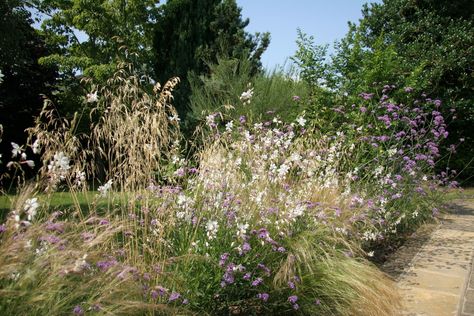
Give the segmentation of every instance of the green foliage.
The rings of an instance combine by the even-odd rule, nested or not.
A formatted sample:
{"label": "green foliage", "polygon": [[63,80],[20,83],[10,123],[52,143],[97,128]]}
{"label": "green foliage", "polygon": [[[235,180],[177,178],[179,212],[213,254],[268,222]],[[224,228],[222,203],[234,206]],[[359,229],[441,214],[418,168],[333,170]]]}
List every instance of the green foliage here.
{"label": "green foliage", "polygon": [[0,38],[0,63],[4,66],[7,64],[14,64],[15,59],[25,58],[26,52],[22,49],[25,41],[31,33],[29,25],[31,22],[31,16],[29,12],[22,7],[24,1],[18,0],[5,0],[0,3],[0,27],[2,34]]}
{"label": "green foliage", "polygon": [[[382,4],[374,4],[370,7],[365,6],[363,12],[364,16],[359,27],[360,31],[363,35],[362,42],[365,47],[376,48],[375,44],[378,37],[383,37],[384,43],[392,45],[401,58],[400,69],[407,72],[406,79],[416,75],[419,80],[419,89],[439,97],[448,97],[446,101],[472,86],[472,70],[469,65],[473,58],[472,46],[474,39],[472,34],[474,7],[471,1],[439,1],[427,0],[414,2],[405,0],[386,1]],[[420,66],[424,70],[415,74],[409,71]],[[457,87],[457,91],[447,92],[450,88]]]}
{"label": "green foliage", "polygon": [[[226,120],[239,120],[240,116],[245,116],[246,120],[252,122],[260,122],[276,115],[286,122],[292,122],[302,110],[302,104],[299,100],[307,98],[309,87],[303,82],[294,80],[293,70],[276,70],[267,74],[262,73],[252,76],[252,62],[242,57],[241,59],[219,59],[217,63],[209,65],[210,75],[204,75],[198,76],[194,74],[190,75],[191,90],[192,94],[190,100],[191,110],[189,116],[189,125],[193,126],[199,122],[203,122],[208,115],[219,112],[226,116]],[[242,94],[247,91],[252,91],[252,97],[247,101],[241,98]]]}
{"label": "green foliage", "polygon": [[[64,73],[73,73],[78,72],[102,82],[109,78],[116,68],[116,63],[120,53],[140,68],[146,74],[151,74],[152,53],[151,48],[152,30],[158,11],[156,0],[138,0],[124,1],[120,0],[106,1],[85,1],[75,0],[69,1],[37,0],[32,2],[36,9],[47,16],[42,25],[43,31],[49,44],[59,47],[57,52],[41,59],[42,64],[56,65]],[[85,38],[80,40],[80,34]]]}
{"label": "green foliage", "polygon": [[269,44],[269,33],[251,35],[243,31],[250,21],[241,18],[241,10],[234,0],[206,0],[202,1],[182,0],[172,0],[161,6],[161,13],[157,20],[154,42],[154,48],[156,56],[155,70],[158,80],[163,82],[172,77],[178,76],[181,80],[181,84],[175,95],[175,103],[180,115],[184,116],[188,108],[189,97],[191,90],[188,80],[188,72],[193,72],[197,75],[207,74],[209,70],[208,64],[217,62],[218,56],[225,56],[231,58],[249,58],[251,62],[252,73],[256,73],[261,68],[260,57]]}
{"label": "green foliage", "polygon": [[321,46],[314,43],[314,36],[308,36],[299,29],[297,30],[298,36],[296,42],[298,49],[294,56],[290,59],[300,68],[300,73],[301,79],[310,84],[311,86],[316,87],[323,80],[328,80],[330,75],[328,64],[326,63],[327,51],[328,45]]}
{"label": "green foliage", "polygon": [[152,44],[152,32],[158,11],[158,0],[133,0],[129,1],[117,0],[84,1],[80,0],[59,1],[53,0],[32,0],[27,3],[35,11],[41,13],[43,18],[42,31],[47,45],[53,48],[47,55],[39,58],[39,64],[46,66],[55,67],[60,71],[53,95],[48,95],[57,105],[59,112],[66,117],[72,117],[75,111],[84,112],[80,126],[80,130],[86,132],[89,125],[88,116],[89,109],[83,105],[84,96],[93,91],[87,91],[85,86],[80,79],[84,77],[91,78],[95,84],[103,84],[113,75],[119,62],[125,60],[129,63],[133,64],[138,73],[149,76],[152,72],[153,59]]}
{"label": "green foliage", "polygon": [[[450,161],[450,167],[461,170],[471,163],[471,167],[464,171],[464,178],[468,177],[474,167],[471,162],[474,157],[473,144],[474,108],[472,107],[473,97],[474,77],[472,71],[472,60],[474,60],[474,48],[473,22],[474,6],[471,1],[438,1],[428,0],[418,1],[396,0],[364,7],[362,19],[358,31],[362,34],[361,45],[370,49],[382,51],[390,47],[395,51],[398,57],[394,68],[386,68],[387,74],[395,72],[397,80],[391,82],[396,84],[413,87],[417,92],[424,92],[431,96],[442,99],[446,105],[441,110],[445,115],[449,113],[451,107],[455,107],[458,113],[457,118],[450,123],[450,131],[451,135],[448,141],[455,144],[461,137],[466,140],[458,149],[457,159]],[[383,38],[382,45],[378,45],[378,38]],[[386,81],[391,80],[387,75]],[[359,73],[366,70],[360,69]]]}
{"label": "green foliage", "polygon": [[[363,17],[358,25],[350,23],[349,33],[335,46],[336,52],[328,64],[321,63],[325,56],[322,47],[315,46],[301,33],[297,42],[300,47],[293,60],[301,67],[302,78],[316,86],[313,93],[314,97],[310,105],[317,114],[325,104],[332,106],[344,99],[350,101],[345,105],[349,105],[359,92],[394,84],[401,90],[405,87],[412,87],[416,93],[424,93],[433,98],[440,98],[445,105],[440,110],[447,117],[453,107],[457,110],[457,119],[450,121],[450,136],[447,142],[456,143],[463,137],[466,141],[458,147],[458,158],[450,161],[451,167],[462,171],[470,162],[472,166],[464,171],[465,178],[472,173],[474,154],[474,133],[473,82],[472,63],[474,56],[474,48],[473,21],[474,7],[471,1],[442,1],[424,0],[418,1],[396,0],[364,6]],[[316,76],[307,76],[308,71],[319,74]]]}

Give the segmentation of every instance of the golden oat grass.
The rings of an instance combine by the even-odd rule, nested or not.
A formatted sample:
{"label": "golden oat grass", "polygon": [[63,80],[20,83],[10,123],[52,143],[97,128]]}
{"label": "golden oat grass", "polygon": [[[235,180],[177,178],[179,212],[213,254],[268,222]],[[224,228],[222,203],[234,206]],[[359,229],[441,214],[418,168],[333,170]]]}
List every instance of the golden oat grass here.
{"label": "golden oat grass", "polygon": [[91,130],[90,148],[94,155],[91,160],[95,163],[92,167],[93,174],[98,174],[103,167],[107,179],[112,179],[122,190],[133,191],[146,187],[153,178],[158,178],[164,174],[164,165],[178,149],[182,138],[175,108],[171,105],[173,90],[179,82],[179,78],[173,78],[162,87],[158,82],[153,86],[153,94],[147,91],[146,82],[133,73],[131,66],[126,64],[121,64],[115,74],[99,92],[99,101],[97,105],[92,111],[92,115],[99,115],[99,121],[93,124]]}

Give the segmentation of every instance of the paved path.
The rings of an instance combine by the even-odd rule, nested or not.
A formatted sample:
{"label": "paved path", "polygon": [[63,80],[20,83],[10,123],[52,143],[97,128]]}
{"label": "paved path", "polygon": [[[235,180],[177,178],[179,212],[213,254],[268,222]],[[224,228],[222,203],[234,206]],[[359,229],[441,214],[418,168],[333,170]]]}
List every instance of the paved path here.
{"label": "paved path", "polygon": [[394,255],[394,259],[388,260],[383,269],[396,280],[402,296],[403,310],[401,314],[412,316],[416,315],[445,316],[453,315],[462,316],[474,315],[474,273],[471,268],[474,251],[474,198],[468,196],[464,199],[455,201],[449,213],[444,216],[439,225],[432,225],[417,233],[417,237],[411,240]]}

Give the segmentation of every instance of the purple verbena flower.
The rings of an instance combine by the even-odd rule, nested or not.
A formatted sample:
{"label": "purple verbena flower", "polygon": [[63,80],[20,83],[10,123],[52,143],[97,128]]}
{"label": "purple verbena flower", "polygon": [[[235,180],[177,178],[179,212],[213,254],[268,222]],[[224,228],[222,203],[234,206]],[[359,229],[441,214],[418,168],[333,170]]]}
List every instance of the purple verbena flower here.
{"label": "purple verbena flower", "polygon": [[155,289],[156,289],[159,296],[162,297],[166,294],[167,291],[168,290],[161,286],[156,286]]}
{"label": "purple verbena flower", "polygon": [[261,238],[267,238],[269,235],[268,231],[264,228],[260,228],[262,229],[259,229],[258,233],[258,237]]}
{"label": "purple verbena flower", "polygon": [[84,315],[84,311],[81,306],[78,305],[74,307],[73,312],[76,315]]}
{"label": "purple verbena flower", "polygon": [[222,267],[224,266],[226,262],[229,257],[230,254],[229,253],[225,253],[220,256],[219,266]]}
{"label": "purple verbena flower", "polygon": [[298,297],[297,295],[293,295],[288,297],[288,301],[292,304],[294,304],[298,301]]}
{"label": "purple verbena flower", "polygon": [[271,274],[271,270],[263,264],[261,263],[260,262],[257,266],[257,268],[258,268],[264,271],[267,276],[269,276]]}
{"label": "purple verbena flower", "polygon": [[388,115],[385,115],[377,117],[377,119],[383,122],[387,128],[391,126],[391,119]]}
{"label": "purple verbena flower", "polygon": [[258,298],[265,302],[268,301],[269,297],[269,294],[267,293],[259,293],[258,295],[257,293],[257,298]]}
{"label": "purple verbena flower", "polygon": [[96,266],[103,272],[107,271],[109,269],[117,264],[117,262],[114,257],[109,260],[101,261],[97,262]]}
{"label": "purple verbena flower", "polygon": [[260,278],[256,278],[251,284],[253,286],[259,286],[262,282],[263,284],[263,279],[259,277]]}
{"label": "purple verbena flower", "polygon": [[99,221],[99,225],[104,226],[109,224],[109,221],[106,219],[102,219]]}
{"label": "purple verbena flower", "polygon": [[358,95],[363,98],[365,100],[369,100],[373,98],[374,94],[372,93],[362,93]]}
{"label": "purple verbena flower", "polygon": [[223,282],[225,282],[225,284],[233,284],[235,279],[233,273],[229,271],[228,271],[224,273],[223,278]]}
{"label": "purple verbena flower", "polygon": [[63,233],[64,231],[64,223],[55,223],[49,222],[46,226],[46,230],[50,231],[54,231],[59,233]]}
{"label": "purple verbena flower", "polygon": [[248,272],[249,273],[245,273],[242,278],[245,280],[250,280],[250,279],[252,275],[252,273]]}
{"label": "purple verbena flower", "polygon": [[57,244],[61,242],[61,239],[59,237],[52,235],[48,235],[46,236],[42,236],[38,239],[41,241],[45,241],[51,244]]}
{"label": "purple verbena flower", "polygon": [[169,300],[167,301],[172,302],[180,298],[181,296],[181,294],[176,292],[172,292],[169,297]]}

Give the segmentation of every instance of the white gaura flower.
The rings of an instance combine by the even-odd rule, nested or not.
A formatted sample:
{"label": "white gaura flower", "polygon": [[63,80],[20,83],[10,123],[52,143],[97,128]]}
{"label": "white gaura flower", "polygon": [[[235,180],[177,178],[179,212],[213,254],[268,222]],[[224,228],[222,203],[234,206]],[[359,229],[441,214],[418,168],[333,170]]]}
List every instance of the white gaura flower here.
{"label": "white gaura flower", "polygon": [[179,116],[176,114],[172,115],[174,116],[169,116],[169,121],[171,122],[175,122],[173,121],[179,122],[180,120]]}
{"label": "white gaura flower", "polygon": [[245,104],[250,104],[251,100],[251,99],[253,96],[253,88],[251,88],[246,91],[242,92],[241,96],[238,98]]}
{"label": "white gaura flower", "polygon": [[243,238],[244,237],[246,233],[248,228],[249,228],[249,224],[245,223],[246,224],[237,224],[237,235],[239,238]]}
{"label": "white gaura flower", "polygon": [[210,240],[214,239],[217,233],[219,226],[217,221],[208,221],[206,225],[207,235],[207,236],[209,239]]}
{"label": "white gaura flower", "polygon": [[381,175],[384,170],[384,167],[382,166],[377,167],[374,171],[374,175],[377,176]]}
{"label": "white gaura flower", "polygon": [[72,270],[74,272],[80,272],[88,266],[86,259],[88,255],[86,254],[85,254],[80,258],[76,259],[74,266]]}
{"label": "white gaura flower", "polygon": [[254,126],[255,129],[259,130],[263,129],[263,123],[255,123]]}
{"label": "white gaura flower", "polygon": [[89,103],[93,103],[98,101],[98,95],[96,90],[95,92],[89,93],[87,94],[86,98],[86,102]]}
{"label": "white gaura flower", "polygon": [[26,163],[30,168],[34,168],[35,166],[35,162],[32,160],[25,160],[24,163]]}
{"label": "white gaura flower", "polygon": [[300,126],[304,127],[306,122],[306,119],[302,116],[301,116],[297,118],[296,121]]}
{"label": "white gaura flower", "polygon": [[56,153],[53,158],[54,166],[60,170],[60,171],[65,172],[70,169],[69,162],[70,161],[68,157],[62,152],[58,152],[60,153]]}
{"label": "white gaura flower", "polygon": [[58,152],[53,156],[53,160],[48,164],[48,171],[50,175],[53,179],[57,179],[64,180],[66,177],[70,168],[69,163],[69,158],[62,152]]}
{"label": "white gaura flower", "polygon": [[177,204],[180,206],[184,205],[185,203],[186,205],[187,200],[188,200],[186,196],[183,194],[179,194],[177,200]]}
{"label": "white gaura flower", "polygon": [[231,132],[233,128],[233,121],[229,121],[226,125],[226,127],[225,125],[226,131]]}
{"label": "white gaura flower", "polygon": [[25,202],[24,207],[24,211],[26,212],[28,220],[31,221],[33,220],[35,216],[40,205],[37,198],[33,198],[31,199],[27,199]]}
{"label": "white gaura flower", "polygon": [[287,164],[283,163],[278,169],[277,171],[280,178],[284,178],[290,169],[290,168]]}
{"label": "white gaura flower", "polygon": [[235,164],[238,168],[240,165],[241,167],[242,161],[241,157],[239,157],[235,160]]}
{"label": "white gaura flower", "polygon": [[391,148],[393,149],[389,149],[387,152],[387,153],[389,157],[393,157],[397,152],[397,149],[395,148]]}
{"label": "white gaura flower", "polygon": [[81,186],[85,183],[86,179],[86,173],[83,171],[76,171],[75,179],[75,183],[77,186]]}
{"label": "white gaura flower", "polygon": [[111,188],[113,183],[113,180],[108,180],[105,184],[99,187],[98,190],[99,191],[101,196],[104,197],[106,196],[108,192]]}
{"label": "white gaura flower", "polygon": [[290,161],[297,162],[301,161],[302,158],[300,154],[298,153],[292,153],[290,157]]}
{"label": "white gaura flower", "polygon": [[36,139],[32,146],[32,150],[34,154],[39,154],[40,150],[41,150],[40,145],[39,139]]}
{"label": "white gaura flower", "polygon": [[13,148],[11,152],[12,152],[12,156],[14,159],[17,155],[21,155],[21,149],[19,145],[13,142],[11,142],[12,148]]}
{"label": "white gaura flower", "polygon": [[212,128],[216,127],[215,119],[216,115],[214,114],[210,114],[206,116],[206,124],[210,127]]}

